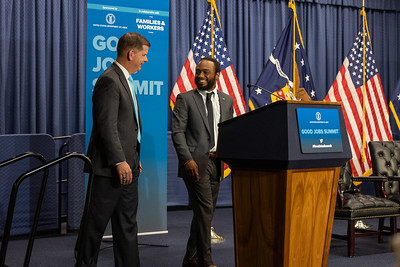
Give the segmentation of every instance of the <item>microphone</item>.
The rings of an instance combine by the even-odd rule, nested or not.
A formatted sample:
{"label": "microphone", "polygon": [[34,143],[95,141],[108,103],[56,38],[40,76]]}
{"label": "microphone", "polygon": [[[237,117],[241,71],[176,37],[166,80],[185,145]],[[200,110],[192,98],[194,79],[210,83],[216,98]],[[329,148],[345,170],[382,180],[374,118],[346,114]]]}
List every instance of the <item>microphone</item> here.
{"label": "microphone", "polygon": [[257,85],[249,84],[247,84],[247,86],[250,90],[251,87],[255,87],[267,92],[268,93],[271,95],[272,95],[281,99],[282,100],[286,100],[286,99],[276,94],[275,93],[268,90]]}

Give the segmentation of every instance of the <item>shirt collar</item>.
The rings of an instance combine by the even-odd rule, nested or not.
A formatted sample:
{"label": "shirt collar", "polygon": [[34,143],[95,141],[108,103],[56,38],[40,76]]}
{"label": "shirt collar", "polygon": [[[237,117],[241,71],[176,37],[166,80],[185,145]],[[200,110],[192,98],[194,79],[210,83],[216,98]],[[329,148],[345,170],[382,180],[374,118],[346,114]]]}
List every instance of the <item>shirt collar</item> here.
{"label": "shirt collar", "polygon": [[129,73],[127,69],[126,71],[126,68],[121,65],[118,61],[114,61],[114,62],[122,71],[126,79],[128,80],[128,79],[131,75]]}
{"label": "shirt collar", "polygon": [[203,90],[199,90],[197,87],[198,92],[203,96],[206,97],[206,94],[214,92],[212,93],[216,93],[214,94],[217,95],[218,87],[216,86],[213,90],[209,92],[210,91]]}

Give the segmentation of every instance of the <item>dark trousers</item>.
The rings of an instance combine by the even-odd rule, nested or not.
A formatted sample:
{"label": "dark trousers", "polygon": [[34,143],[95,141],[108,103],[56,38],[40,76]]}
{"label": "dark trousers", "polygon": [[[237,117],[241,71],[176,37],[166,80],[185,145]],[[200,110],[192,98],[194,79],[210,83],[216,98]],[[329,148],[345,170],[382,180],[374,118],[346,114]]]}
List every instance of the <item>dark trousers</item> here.
{"label": "dark trousers", "polygon": [[132,183],[128,185],[121,185],[119,179],[99,176],[94,177],[91,203],[88,212],[88,223],[86,233],[79,232],[78,242],[81,242],[81,252],[83,256],[83,264],[80,266],[88,266],[93,267],[97,266],[97,260],[102,238],[109,220],[111,219],[115,265],[117,267],[140,267],[137,234],[138,229],[136,218],[138,203],[138,174],[133,179]]}
{"label": "dark trousers", "polygon": [[193,210],[193,216],[191,224],[190,235],[188,240],[185,258],[192,260],[197,259],[199,266],[207,266],[213,263],[211,255],[211,224],[215,209],[219,190],[220,180],[218,165],[221,162],[208,157],[204,171],[199,171],[199,181],[195,182],[190,178],[185,177],[184,179],[189,195]]}

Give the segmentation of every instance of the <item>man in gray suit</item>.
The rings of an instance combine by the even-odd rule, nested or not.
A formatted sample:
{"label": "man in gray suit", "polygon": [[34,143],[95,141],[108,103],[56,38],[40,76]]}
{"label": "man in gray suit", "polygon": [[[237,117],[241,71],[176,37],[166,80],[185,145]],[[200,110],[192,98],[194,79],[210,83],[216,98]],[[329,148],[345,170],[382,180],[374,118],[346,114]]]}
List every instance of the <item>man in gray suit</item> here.
{"label": "man in gray suit", "polygon": [[190,233],[185,256],[183,262],[183,267],[198,266],[214,266],[211,255],[211,224],[219,191],[220,177],[223,172],[223,163],[215,157],[217,135],[218,137],[218,123],[233,117],[233,101],[232,97],[218,90],[217,84],[220,74],[220,64],[216,59],[207,57],[200,60],[196,68],[195,81],[197,89],[182,93],[177,96],[172,118],[172,138],[179,160],[178,176],[183,178],[188,191],[193,210],[193,216]]}
{"label": "man in gray suit", "polygon": [[110,219],[111,219],[114,249],[115,266],[133,267],[140,266],[138,247],[136,214],[138,205],[138,178],[142,168],[140,161],[141,123],[137,100],[134,90],[131,74],[140,71],[142,66],[147,60],[147,55],[150,45],[149,41],[138,33],[130,32],[120,38],[117,47],[117,59],[98,79],[94,87],[92,100],[93,104],[93,125],[87,154],[92,162],[95,174],[94,178],[92,196],[87,215],[88,219],[87,231],[79,233],[77,247],[83,255],[83,265],[77,262],[76,266],[97,266],[97,259],[103,234]]}

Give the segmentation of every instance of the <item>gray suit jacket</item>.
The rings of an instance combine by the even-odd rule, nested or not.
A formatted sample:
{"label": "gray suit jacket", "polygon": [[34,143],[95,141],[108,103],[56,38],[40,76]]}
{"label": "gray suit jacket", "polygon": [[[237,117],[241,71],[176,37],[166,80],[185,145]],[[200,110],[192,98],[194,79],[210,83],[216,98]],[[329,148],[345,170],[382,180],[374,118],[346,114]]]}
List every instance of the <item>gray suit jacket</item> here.
{"label": "gray suit jacket", "polygon": [[[178,177],[184,177],[185,173],[184,164],[192,159],[196,161],[199,166],[199,172],[206,167],[202,163],[206,164],[208,156],[210,144],[209,144],[211,135],[206,114],[206,109],[202,97],[196,88],[184,93],[180,93],[177,97],[172,117],[172,139],[178,156],[179,162]],[[222,122],[233,117],[233,100],[231,96],[220,91],[218,91],[220,106],[220,122]]]}
{"label": "gray suit jacket", "polygon": [[132,94],[126,79],[121,69],[114,63],[98,78],[95,86],[92,99],[93,105],[93,126],[87,154],[92,161],[95,174],[108,177],[116,174],[115,165],[120,162],[127,161],[133,171],[138,169],[140,146],[137,141],[138,127],[141,127],[141,121],[137,122],[134,109]]}

